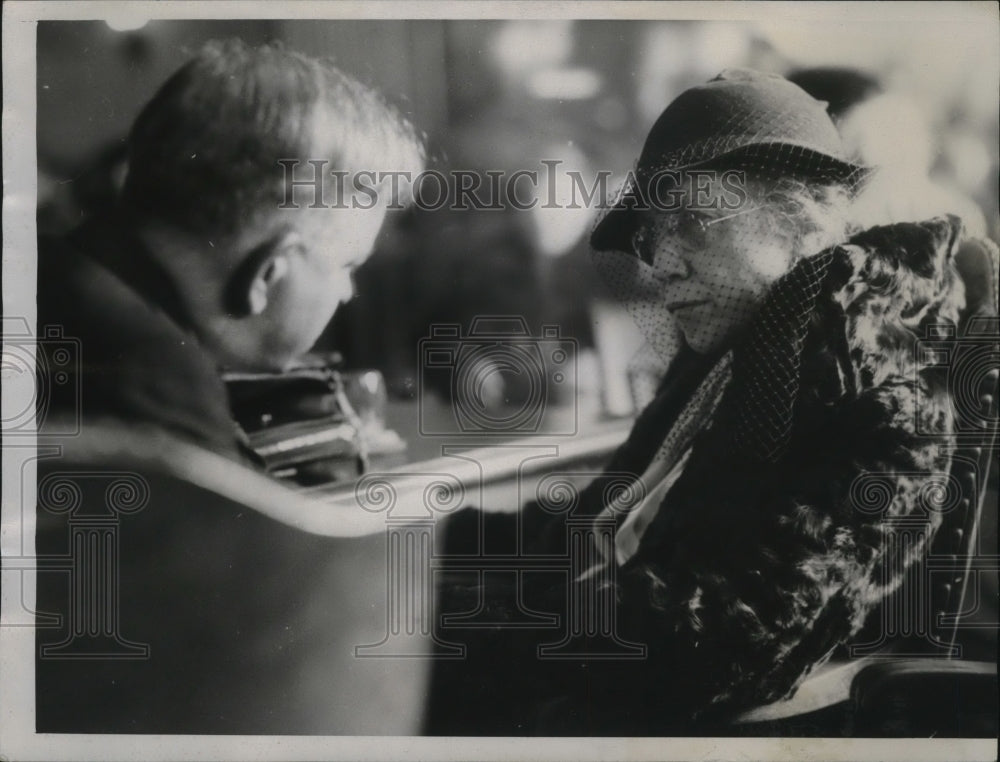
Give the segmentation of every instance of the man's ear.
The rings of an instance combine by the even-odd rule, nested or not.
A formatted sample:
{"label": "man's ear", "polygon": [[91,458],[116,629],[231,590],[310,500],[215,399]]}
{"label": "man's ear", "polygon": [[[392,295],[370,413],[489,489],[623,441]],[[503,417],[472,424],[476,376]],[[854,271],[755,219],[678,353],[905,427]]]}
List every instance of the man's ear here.
{"label": "man's ear", "polygon": [[287,255],[279,250],[269,257],[257,271],[251,283],[247,298],[247,306],[249,315],[258,315],[264,312],[268,305],[270,295],[275,285],[287,275],[289,268],[289,261]]}
{"label": "man's ear", "polygon": [[266,310],[273,296],[274,288],[288,275],[291,265],[291,253],[297,242],[289,238],[276,241],[270,241],[250,252],[231,277],[226,290],[226,310],[234,317],[244,317],[260,315]]}

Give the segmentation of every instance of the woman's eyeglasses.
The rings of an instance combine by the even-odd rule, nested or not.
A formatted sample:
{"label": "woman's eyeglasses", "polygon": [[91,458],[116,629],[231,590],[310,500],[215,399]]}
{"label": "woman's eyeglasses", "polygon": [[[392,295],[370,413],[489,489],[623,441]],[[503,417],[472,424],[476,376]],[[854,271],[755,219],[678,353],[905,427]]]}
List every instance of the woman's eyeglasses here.
{"label": "woman's eyeglasses", "polygon": [[701,212],[686,209],[675,213],[660,213],[640,223],[631,236],[631,252],[646,264],[652,265],[655,253],[654,245],[663,235],[682,242],[689,248],[697,248],[706,245],[708,231],[711,226],[763,208],[764,207],[749,207],[728,215],[713,218]]}

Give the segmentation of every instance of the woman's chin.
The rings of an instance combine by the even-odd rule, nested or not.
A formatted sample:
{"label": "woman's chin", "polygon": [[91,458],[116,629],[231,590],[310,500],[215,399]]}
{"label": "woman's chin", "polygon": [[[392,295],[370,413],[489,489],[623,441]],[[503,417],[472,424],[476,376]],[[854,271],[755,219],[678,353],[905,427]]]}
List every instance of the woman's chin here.
{"label": "woman's chin", "polygon": [[712,354],[718,351],[722,347],[725,342],[726,336],[726,332],[722,331],[711,331],[704,329],[685,330],[682,326],[682,333],[686,343],[691,349],[700,354]]}

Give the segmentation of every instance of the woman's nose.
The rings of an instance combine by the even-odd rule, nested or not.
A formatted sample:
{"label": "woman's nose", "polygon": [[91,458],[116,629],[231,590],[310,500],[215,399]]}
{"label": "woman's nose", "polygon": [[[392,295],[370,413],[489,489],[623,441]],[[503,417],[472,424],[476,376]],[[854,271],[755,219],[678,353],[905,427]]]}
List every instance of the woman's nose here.
{"label": "woman's nose", "polygon": [[690,269],[687,263],[681,256],[678,248],[669,240],[659,241],[653,253],[653,270],[659,278],[684,279],[690,274]]}

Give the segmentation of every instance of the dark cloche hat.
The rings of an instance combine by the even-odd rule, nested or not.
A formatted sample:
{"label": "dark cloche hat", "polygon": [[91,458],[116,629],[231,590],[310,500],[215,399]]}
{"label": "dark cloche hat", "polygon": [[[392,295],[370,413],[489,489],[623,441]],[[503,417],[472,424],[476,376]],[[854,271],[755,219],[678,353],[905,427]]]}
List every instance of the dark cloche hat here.
{"label": "dark cloche hat", "polygon": [[[849,160],[844,151],[839,134],[826,111],[826,105],[782,77],[745,69],[729,69],[707,83],[684,91],[667,107],[650,130],[638,161],[635,177],[640,183],[662,170],[682,170],[712,166],[749,170],[764,176],[793,177],[843,183],[852,188],[860,184],[870,170]],[[631,178],[615,204],[599,222],[591,237],[592,247],[601,250],[610,249],[628,239],[636,194],[644,198]]]}

